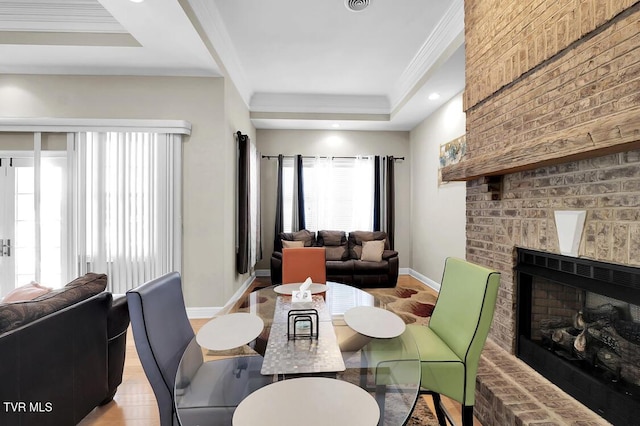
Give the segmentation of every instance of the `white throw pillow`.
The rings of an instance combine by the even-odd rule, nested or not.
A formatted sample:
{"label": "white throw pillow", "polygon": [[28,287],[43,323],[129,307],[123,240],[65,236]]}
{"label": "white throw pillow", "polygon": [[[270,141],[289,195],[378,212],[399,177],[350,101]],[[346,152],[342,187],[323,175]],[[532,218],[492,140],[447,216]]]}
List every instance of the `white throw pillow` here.
{"label": "white throw pillow", "polygon": [[281,240],[283,249],[284,248],[293,248],[304,247],[304,241],[295,241]]}
{"label": "white throw pillow", "polygon": [[382,261],[382,255],[384,251],[385,240],[375,240],[373,241],[363,241],[362,247],[362,251],[361,260],[365,261],[378,262]]}

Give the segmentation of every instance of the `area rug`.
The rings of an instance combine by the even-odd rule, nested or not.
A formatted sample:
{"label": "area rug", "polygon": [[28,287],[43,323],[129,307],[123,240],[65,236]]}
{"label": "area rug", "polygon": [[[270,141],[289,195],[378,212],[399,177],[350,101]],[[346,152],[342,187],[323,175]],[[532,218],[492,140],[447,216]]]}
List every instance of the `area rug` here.
{"label": "area rug", "polygon": [[427,288],[424,284],[408,279],[401,279],[394,288],[371,288],[363,289],[385,303],[387,307],[401,317],[407,325],[414,323],[427,325],[434,307],[436,299],[434,292]]}
{"label": "area rug", "polygon": [[415,407],[410,418],[406,424],[406,426],[435,426],[439,425],[437,420],[431,411],[425,400],[425,396],[419,396]]}

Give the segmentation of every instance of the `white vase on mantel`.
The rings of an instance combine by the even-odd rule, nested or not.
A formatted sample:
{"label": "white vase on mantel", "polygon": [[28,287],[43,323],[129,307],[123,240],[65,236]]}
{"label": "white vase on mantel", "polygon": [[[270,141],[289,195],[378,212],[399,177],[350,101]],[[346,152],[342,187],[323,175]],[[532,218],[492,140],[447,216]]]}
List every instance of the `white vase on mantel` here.
{"label": "white vase on mantel", "polygon": [[579,249],[586,216],[586,210],[559,210],[554,212],[560,251],[561,254],[569,256],[577,257]]}

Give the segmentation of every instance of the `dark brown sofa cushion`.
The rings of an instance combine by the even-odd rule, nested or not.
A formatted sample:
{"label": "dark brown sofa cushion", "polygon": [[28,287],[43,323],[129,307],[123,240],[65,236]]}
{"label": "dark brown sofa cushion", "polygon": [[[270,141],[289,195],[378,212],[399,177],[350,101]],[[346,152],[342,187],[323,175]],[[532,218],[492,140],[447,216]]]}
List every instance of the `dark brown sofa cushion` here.
{"label": "dark brown sofa cushion", "polygon": [[316,239],[316,233],[304,229],[302,230],[290,233],[280,233],[280,239],[275,244],[278,246],[274,247],[274,251],[282,252],[282,240],[289,241],[304,241],[304,247],[311,247],[315,245]]}
{"label": "dark brown sofa cushion", "polygon": [[88,273],[71,282],[64,287],[55,290],[39,297],[33,300],[27,301],[4,304],[0,304],[0,334],[9,331],[36,320],[40,318],[95,295],[105,290],[107,283],[107,276],[103,274]]}
{"label": "dark brown sofa cushion", "polygon": [[324,246],[326,251],[326,259],[330,261],[340,261],[349,259],[349,255],[346,234],[344,231],[332,231],[322,230],[318,231],[317,246]]}

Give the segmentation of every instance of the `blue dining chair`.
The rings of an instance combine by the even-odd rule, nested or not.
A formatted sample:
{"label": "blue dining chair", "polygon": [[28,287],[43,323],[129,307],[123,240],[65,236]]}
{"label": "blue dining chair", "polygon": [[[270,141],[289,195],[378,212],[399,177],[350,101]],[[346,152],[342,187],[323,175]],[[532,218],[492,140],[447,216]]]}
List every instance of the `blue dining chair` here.
{"label": "blue dining chair", "polygon": [[192,410],[186,410],[186,415],[196,424],[215,426],[229,424],[235,408],[243,398],[254,390],[271,382],[270,378],[258,377],[263,358],[256,356],[232,357],[228,359],[204,362],[201,348],[197,345],[194,332],[188,319],[184,303],[180,275],[176,272],[171,272],[127,292],[127,297],[135,345],[145,373],[153,389],[158,405],[161,426],[181,425],[177,414],[174,393],[177,372],[184,354],[188,359],[183,368],[191,369],[180,377],[188,378],[189,383],[180,383],[179,387],[193,397],[187,404],[197,406]]}

